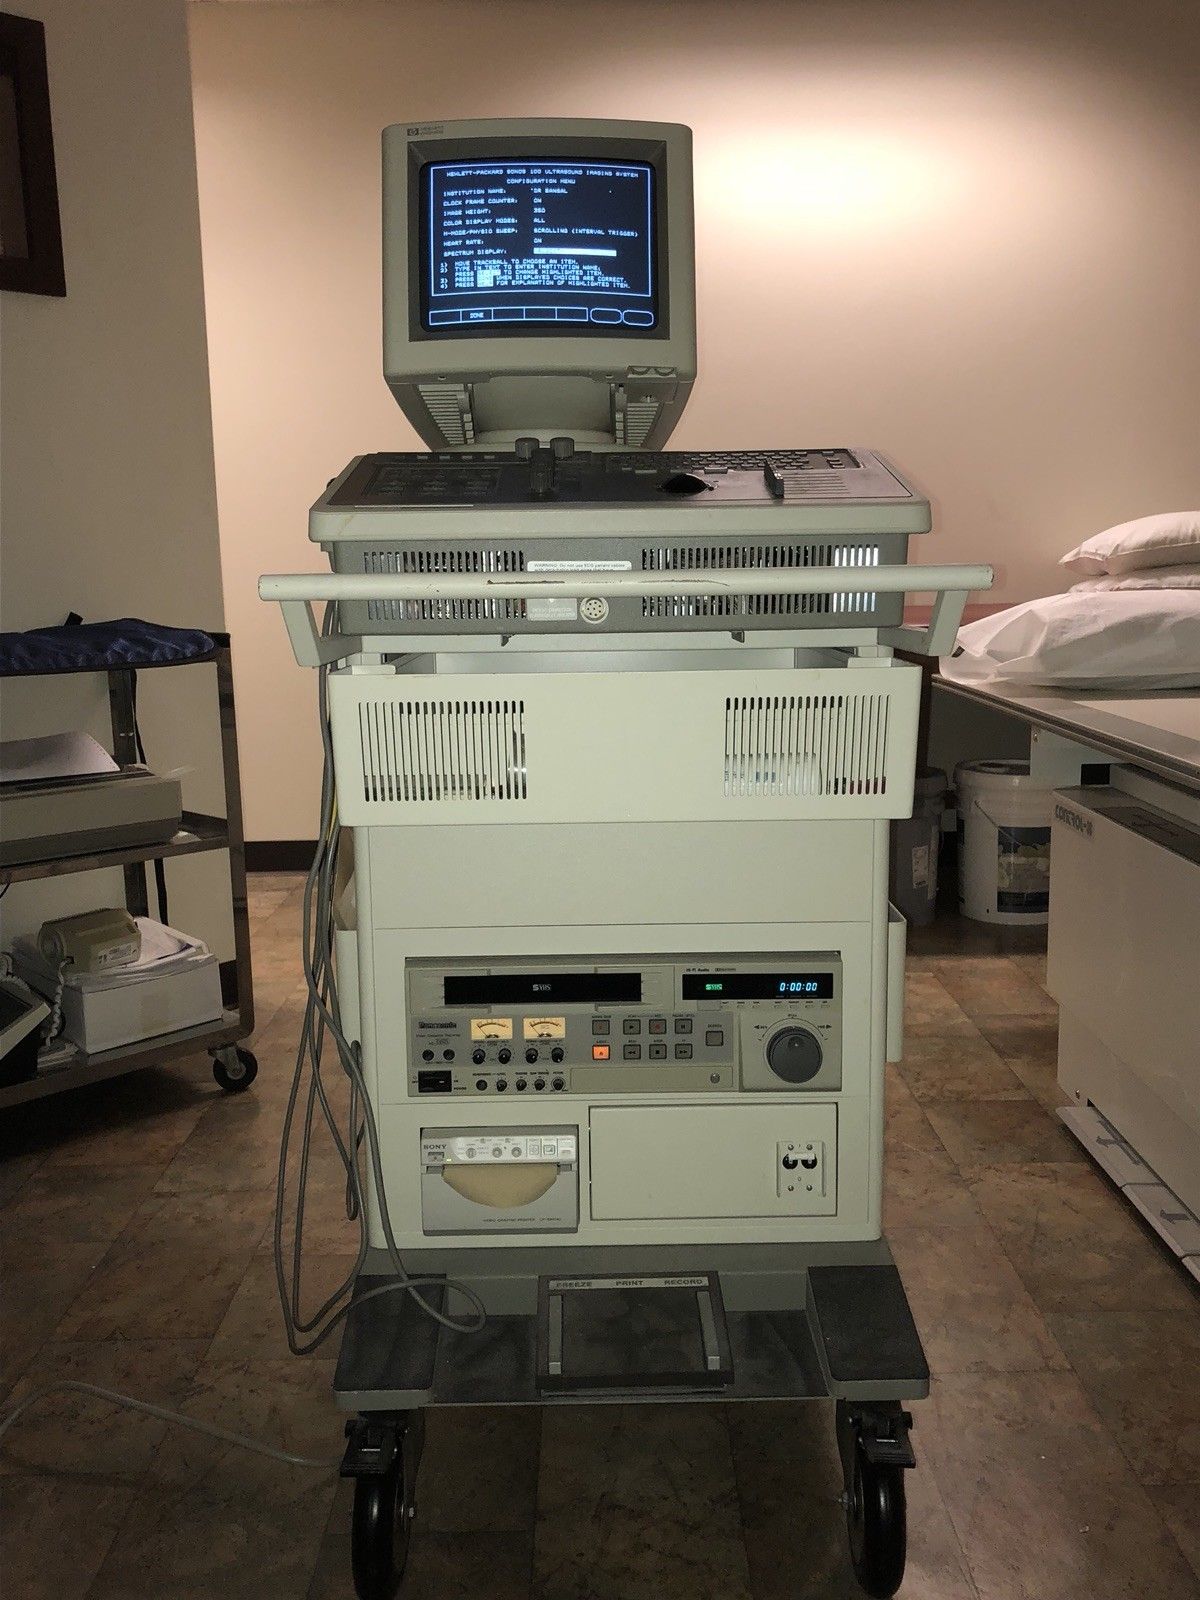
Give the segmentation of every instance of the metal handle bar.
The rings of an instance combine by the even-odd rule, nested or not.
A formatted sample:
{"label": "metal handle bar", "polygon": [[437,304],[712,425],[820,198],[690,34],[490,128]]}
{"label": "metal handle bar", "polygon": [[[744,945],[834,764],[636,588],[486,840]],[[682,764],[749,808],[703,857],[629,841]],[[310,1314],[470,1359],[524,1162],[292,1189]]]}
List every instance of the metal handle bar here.
{"label": "metal handle bar", "polygon": [[729,594],[774,594],[964,592],[991,587],[993,568],[983,565],[906,565],[889,567],[825,567],[774,569],[738,568],[679,573],[586,571],[544,573],[450,574],[336,574],[328,573],[265,575],[259,579],[259,597],[268,601],[414,600],[484,598],[608,598]]}
{"label": "metal handle bar", "polygon": [[297,661],[303,666],[319,666],[363,652],[363,636],[321,633],[312,612],[312,603],[361,600],[394,601],[555,598],[566,599],[774,594],[932,593],[937,597],[927,629],[878,629],[878,642],[926,655],[942,655],[952,648],[968,592],[991,587],[994,571],[987,565],[908,565],[868,568],[834,567],[787,569],[734,568],[681,573],[578,571],[537,574],[343,574],[321,573],[264,575],[259,581],[260,598],[280,604]]}

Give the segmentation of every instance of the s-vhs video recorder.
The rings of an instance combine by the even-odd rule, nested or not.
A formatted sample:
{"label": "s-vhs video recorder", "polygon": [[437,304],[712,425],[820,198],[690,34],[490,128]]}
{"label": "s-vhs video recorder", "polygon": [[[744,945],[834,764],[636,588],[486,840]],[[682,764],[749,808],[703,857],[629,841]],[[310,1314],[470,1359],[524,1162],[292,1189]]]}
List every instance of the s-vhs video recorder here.
{"label": "s-vhs video recorder", "polygon": [[808,952],[749,959],[688,956],[559,962],[527,958],[479,963],[410,962],[407,971],[410,1094],[471,1096],[750,1091],[838,1090],[841,1086],[841,959],[836,953]]}

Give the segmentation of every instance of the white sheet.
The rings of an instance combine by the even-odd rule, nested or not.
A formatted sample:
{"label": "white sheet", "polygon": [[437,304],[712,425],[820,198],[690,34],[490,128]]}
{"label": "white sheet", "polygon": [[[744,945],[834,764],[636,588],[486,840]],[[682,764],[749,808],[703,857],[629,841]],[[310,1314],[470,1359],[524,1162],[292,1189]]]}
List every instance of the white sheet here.
{"label": "white sheet", "polygon": [[1132,694],[1162,689],[1200,687],[1200,590],[1162,589],[1129,591],[1073,592],[1030,601],[961,628],[956,655],[942,659],[941,672],[948,678],[977,683],[1002,681],[1018,686],[1129,688]]}

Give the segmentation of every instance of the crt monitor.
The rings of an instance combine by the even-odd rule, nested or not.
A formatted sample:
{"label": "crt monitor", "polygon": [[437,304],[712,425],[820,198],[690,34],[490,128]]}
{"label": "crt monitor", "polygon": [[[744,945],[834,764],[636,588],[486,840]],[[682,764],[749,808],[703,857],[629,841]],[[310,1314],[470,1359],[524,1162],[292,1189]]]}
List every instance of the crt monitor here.
{"label": "crt monitor", "polygon": [[653,449],[665,442],[686,402],[695,374],[694,262],[690,131],[682,125],[575,119],[533,119],[395,125],[384,130],[384,365],[388,386],[422,438],[434,448],[508,449],[517,438],[570,436],[579,447]]}

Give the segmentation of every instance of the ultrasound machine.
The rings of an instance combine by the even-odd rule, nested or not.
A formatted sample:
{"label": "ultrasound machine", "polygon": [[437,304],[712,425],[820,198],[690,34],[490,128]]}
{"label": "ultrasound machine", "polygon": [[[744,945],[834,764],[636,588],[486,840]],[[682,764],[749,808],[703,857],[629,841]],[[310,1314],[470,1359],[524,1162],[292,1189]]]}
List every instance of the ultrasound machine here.
{"label": "ultrasound machine", "polygon": [[[280,1237],[280,1280],[294,1349],[341,1329],[335,1398],[350,1415],[344,1473],[355,1480],[352,1556],[360,1600],[378,1600],[401,1586],[425,1410],[436,1407],[826,1399],[837,1431],[853,1568],[868,1595],[893,1595],[903,1576],[912,1401],[928,1393],[928,1367],[881,1225],[885,1062],[901,1055],[905,924],[888,905],[888,821],[911,815],[921,673],[905,656],[949,649],[968,592],[991,584],[987,566],[908,565],[908,540],[930,531],[930,503],[883,455],[854,443],[666,452],[696,377],[691,133],[678,124],[545,119],[401,124],[383,132],[383,357],[388,386],[428,449],[356,456],[312,506],[308,530],[331,570],[263,577],[260,595],[280,605],[298,663],[317,670],[325,772],[319,847],[306,887],[307,1014],[288,1131],[294,1146],[325,1121],[346,1166],[349,1209],[364,1230],[354,1280],[305,1320]],[[906,595],[934,597],[926,626],[905,626]]]}

